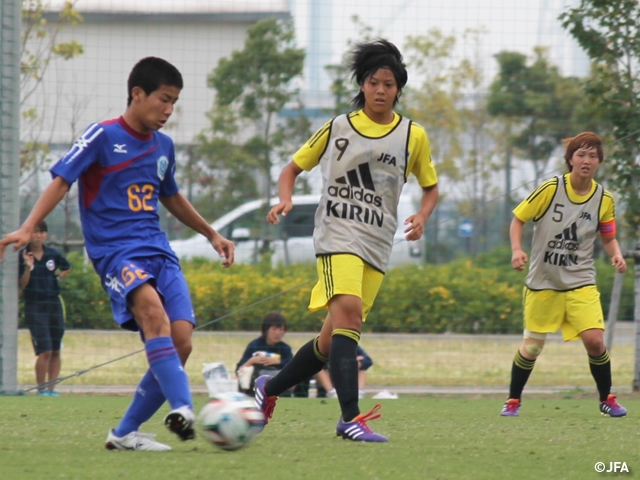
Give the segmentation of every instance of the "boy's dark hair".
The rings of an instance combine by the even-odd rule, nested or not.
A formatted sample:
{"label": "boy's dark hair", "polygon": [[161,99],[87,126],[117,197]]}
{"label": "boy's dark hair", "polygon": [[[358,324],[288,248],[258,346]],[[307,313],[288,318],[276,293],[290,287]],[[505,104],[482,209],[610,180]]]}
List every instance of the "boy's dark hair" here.
{"label": "boy's dark hair", "polygon": [[[394,44],[384,39],[379,39],[374,41],[357,44],[353,50],[351,56],[350,69],[352,73],[351,77],[355,80],[358,85],[362,86],[367,79],[381,68],[389,69],[394,76],[399,90],[398,96],[394,99],[394,107],[398,101],[402,88],[406,85],[408,77],[406,66],[403,62],[403,56]],[[351,101],[352,106],[358,109],[364,108],[365,102],[364,93],[360,90],[358,93]]]}
{"label": "boy's dark hair", "polygon": [[46,221],[42,220],[37,225],[34,230],[34,232],[48,232],[48,227]]}
{"label": "boy's dark hair", "polygon": [[270,326],[282,326],[286,329],[286,321],[284,317],[280,313],[276,312],[270,312],[263,318],[262,325],[262,335],[265,339]]}
{"label": "boy's dark hair", "polygon": [[570,161],[577,150],[581,148],[595,148],[599,158],[600,163],[602,163],[604,156],[602,142],[599,136],[592,132],[583,132],[572,138],[563,139],[563,143],[566,149],[564,156],[566,165],[570,173],[573,170]]}
{"label": "boy's dark hair", "polygon": [[155,57],[147,57],[142,59],[135,65],[130,73],[127,84],[128,92],[127,107],[132,103],[132,90],[135,86],[142,88],[144,92],[148,95],[157,90],[164,85],[183,89],[183,81],[182,76],[176,67],[165,60]]}

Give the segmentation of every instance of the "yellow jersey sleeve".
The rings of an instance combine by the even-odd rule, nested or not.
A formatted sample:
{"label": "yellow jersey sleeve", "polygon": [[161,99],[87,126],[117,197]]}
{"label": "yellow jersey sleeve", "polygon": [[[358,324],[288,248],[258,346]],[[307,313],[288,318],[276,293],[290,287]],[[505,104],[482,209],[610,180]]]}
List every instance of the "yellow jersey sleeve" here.
{"label": "yellow jersey sleeve", "polygon": [[[408,149],[409,153],[407,172],[415,175],[421,187],[427,187],[435,185],[438,181],[436,171],[432,161],[430,143],[425,129],[412,121],[410,129]],[[332,119],[324,124],[293,156],[293,160],[297,166],[306,171],[310,171],[319,164],[320,159],[326,150],[331,131]],[[365,115],[363,110],[349,113],[349,119],[355,129],[363,135],[374,138],[380,138],[387,134],[397,125],[401,118],[398,114],[395,114],[394,121],[387,125],[381,125],[374,122]]]}
{"label": "yellow jersey sleeve", "polygon": [[437,173],[433,164],[431,155],[430,142],[424,128],[419,124],[412,122],[409,135],[409,143],[408,147],[409,151],[408,166],[407,171],[411,173],[417,178],[418,182],[421,187],[429,187],[438,183]]}
{"label": "yellow jersey sleeve", "polygon": [[[526,222],[539,219],[548,209],[558,186],[558,182],[557,178],[553,178],[544,182],[513,210],[513,214],[521,221]],[[609,191],[605,190],[599,212],[599,223],[605,223],[615,219],[615,209],[613,197]],[[567,187],[567,194],[571,200],[579,203],[584,198],[577,195],[573,190],[567,174],[565,176],[565,184]],[[598,187],[594,181],[592,192]]]}
{"label": "yellow jersey sleeve", "polygon": [[530,221],[539,219],[547,210],[557,190],[558,182],[558,178],[553,178],[544,182],[540,185],[525,199],[513,210],[514,216],[525,223]]}
{"label": "yellow jersey sleeve", "polygon": [[[603,197],[599,212],[599,223],[606,223],[615,219],[615,210],[613,197],[609,191],[605,189],[603,193]],[[581,196],[575,193],[571,184],[569,177],[570,174],[565,174],[564,177],[566,187],[569,198],[576,203],[580,203],[585,200],[585,198],[593,194],[599,185],[596,182],[592,180],[592,185],[591,192],[586,196]]]}
{"label": "yellow jersey sleeve", "polygon": [[320,159],[326,149],[333,119],[324,124],[293,156],[293,160],[297,166],[306,171],[309,171],[318,165]]}
{"label": "yellow jersey sleeve", "polygon": [[615,205],[613,197],[609,191],[605,189],[603,198],[599,213],[600,217],[599,219],[600,223],[606,223],[615,220]]}

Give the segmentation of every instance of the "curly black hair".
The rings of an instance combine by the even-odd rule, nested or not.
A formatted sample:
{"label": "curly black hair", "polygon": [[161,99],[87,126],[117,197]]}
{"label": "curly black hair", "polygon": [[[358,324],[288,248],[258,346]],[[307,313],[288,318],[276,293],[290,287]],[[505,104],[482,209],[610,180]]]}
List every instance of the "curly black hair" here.
{"label": "curly black hair", "polygon": [[[399,93],[394,102],[394,107],[400,96],[400,92],[407,82],[408,77],[406,66],[403,61],[403,57],[398,48],[392,43],[384,39],[378,39],[373,41],[357,44],[352,51],[351,56],[351,61],[349,66],[352,73],[351,78],[354,79],[359,86],[363,85],[366,79],[382,68],[390,70],[394,75],[399,91]],[[352,99],[351,104],[357,109],[363,108],[365,103],[364,93],[360,90],[357,95]]]}

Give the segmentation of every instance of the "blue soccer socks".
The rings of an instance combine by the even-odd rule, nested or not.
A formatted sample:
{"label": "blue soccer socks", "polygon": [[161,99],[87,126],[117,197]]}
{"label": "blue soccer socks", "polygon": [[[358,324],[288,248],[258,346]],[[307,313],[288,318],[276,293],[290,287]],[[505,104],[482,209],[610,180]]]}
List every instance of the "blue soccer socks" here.
{"label": "blue soccer socks", "polygon": [[151,372],[157,381],[166,399],[169,403],[172,409],[175,409],[187,405],[192,408],[192,401],[188,378],[183,368],[181,361],[173,344],[171,337],[158,337],[146,341],[145,347]]}
{"label": "blue soccer socks", "polygon": [[133,431],[137,431],[141,425],[147,421],[155,414],[165,401],[165,397],[158,382],[153,376],[150,370],[148,370],[137,387],[132,401],[127,411],[114,431],[114,434],[118,437],[123,437]]}

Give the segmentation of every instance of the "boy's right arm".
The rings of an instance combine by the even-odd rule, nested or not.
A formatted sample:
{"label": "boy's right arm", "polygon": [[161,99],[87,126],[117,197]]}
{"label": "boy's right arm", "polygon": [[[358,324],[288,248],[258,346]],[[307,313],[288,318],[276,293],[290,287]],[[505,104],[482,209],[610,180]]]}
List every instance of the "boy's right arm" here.
{"label": "boy's right arm", "polygon": [[279,203],[271,208],[267,216],[267,221],[272,224],[277,225],[279,222],[278,214],[285,216],[293,208],[292,199],[293,188],[297,177],[303,170],[293,161],[292,161],[284,167],[279,177],[278,183]]}
{"label": "boy's right arm", "polygon": [[21,258],[19,258],[19,273],[22,268],[22,275],[19,275],[18,285],[20,289],[23,289],[29,284],[31,272],[34,267],[34,258],[32,253],[27,251],[25,248],[22,252]]}
{"label": "boy's right arm", "polygon": [[528,262],[528,256],[522,249],[521,245],[523,228],[524,222],[514,216],[510,226],[510,237],[512,253],[512,257],[511,262],[514,269],[521,271],[524,269],[524,265]]}
{"label": "boy's right arm", "polygon": [[50,183],[41,195],[32,209],[29,215],[18,230],[10,233],[0,240],[0,261],[4,260],[4,255],[6,247],[11,244],[14,244],[13,250],[16,251],[26,245],[30,241],[33,230],[55,207],[64,197],[69,190],[70,186],[66,180],[59,176]]}
{"label": "boy's right arm", "polygon": [[267,221],[276,226],[279,222],[278,214],[284,216],[293,208],[292,197],[294,186],[297,176],[305,170],[309,171],[317,166],[323,153],[325,152],[330,135],[333,119],[324,124],[293,156],[293,160],[288,163],[282,170],[278,180],[279,203],[271,208],[267,216]]}

